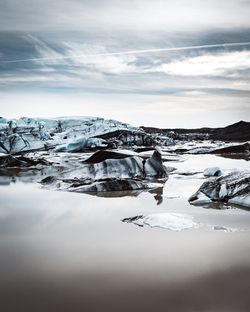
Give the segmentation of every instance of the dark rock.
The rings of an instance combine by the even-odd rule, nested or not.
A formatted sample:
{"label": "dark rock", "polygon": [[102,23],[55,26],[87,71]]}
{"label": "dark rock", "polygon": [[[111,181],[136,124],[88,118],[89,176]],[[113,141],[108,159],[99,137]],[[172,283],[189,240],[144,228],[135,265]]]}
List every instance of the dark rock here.
{"label": "dark rock", "polygon": [[58,181],[58,178],[54,176],[49,176],[45,178],[40,181],[40,183],[44,185],[48,185],[54,183],[56,181]]}
{"label": "dark rock", "polygon": [[230,125],[226,127],[218,128],[208,128],[208,127],[193,129],[174,128],[168,129],[163,129],[148,127],[141,127],[146,133],[153,134],[157,133],[163,135],[167,135],[175,139],[182,140],[194,139],[195,140],[202,140],[206,139],[217,140],[232,142],[242,142],[250,140],[250,122],[241,121],[234,124]]}
{"label": "dark rock", "polygon": [[155,149],[152,147],[144,147],[140,148],[136,148],[134,151],[138,153],[149,151],[153,151]]}
{"label": "dark rock", "polygon": [[250,151],[250,145],[249,143],[245,143],[245,144],[236,145],[223,148],[216,149],[210,152],[210,153],[215,154],[230,154],[230,153],[234,154],[245,153],[249,153]]}
{"label": "dark rock", "polygon": [[[139,215],[137,216],[125,218],[120,221],[128,223],[133,223],[133,222],[144,218],[144,217],[143,215]],[[143,224],[139,225],[141,224],[137,224],[142,227],[143,227]]]}
{"label": "dark rock", "polygon": [[104,150],[100,150],[95,153],[90,157],[83,162],[88,164],[99,163],[104,161],[108,159],[122,159],[127,157],[131,157],[132,156],[127,154],[116,152]]}
{"label": "dark rock", "polygon": [[250,140],[250,122],[241,121],[223,128],[218,128],[214,130],[210,137],[210,138],[215,140],[230,141],[246,141]]}

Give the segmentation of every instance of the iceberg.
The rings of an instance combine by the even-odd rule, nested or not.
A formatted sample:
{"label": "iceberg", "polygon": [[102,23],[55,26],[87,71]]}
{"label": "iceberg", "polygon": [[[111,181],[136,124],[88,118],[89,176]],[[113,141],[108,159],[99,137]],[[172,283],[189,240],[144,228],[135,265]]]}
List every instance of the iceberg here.
{"label": "iceberg", "polygon": [[212,201],[216,201],[227,202],[250,208],[250,171],[234,171],[230,173],[217,178],[211,178],[207,181],[202,184],[198,191],[189,198],[189,202],[192,204],[197,204],[199,203],[204,204],[204,199],[209,202],[209,198]]}
{"label": "iceberg", "polygon": [[147,227],[145,226],[154,227],[158,227],[174,231],[181,231],[181,230],[193,228],[198,226],[198,223],[194,221],[193,217],[189,215],[177,213],[159,213],[157,214],[150,214],[146,216],[141,215],[129,218],[125,218],[121,221],[123,222],[132,223],[142,227]]}
{"label": "iceberg", "polygon": [[54,150],[56,152],[80,152],[87,148],[94,148],[98,147],[99,148],[103,148],[107,147],[108,143],[104,140],[99,138],[97,138],[79,137],[69,142],[69,143],[57,146]]}
{"label": "iceberg", "polygon": [[46,187],[60,190],[64,190],[76,192],[96,192],[119,191],[131,190],[150,189],[155,189],[161,187],[168,177],[167,168],[164,167],[161,158],[160,150],[158,148],[152,156],[147,159],[137,156],[132,156],[128,154],[109,151],[99,151],[95,153],[86,160],[82,162],[82,166],[75,170],[63,172],[58,176],[50,176],[42,180],[41,183]]}
{"label": "iceberg", "polygon": [[[146,134],[139,128],[134,127],[128,124],[113,120],[94,117],[64,117],[47,119],[39,118],[31,118],[23,117],[19,119],[12,119],[8,120],[3,118],[0,119],[0,153],[10,154],[14,154],[33,151],[51,149],[58,146],[58,151],[77,151],[83,148],[88,147],[107,146],[107,140],[100,136],[109,134],[110,133],[119,133],[128,132],[132,134],[132,137],[136,137],[136,133],[140,133],[144,137]],[[125,144],[125,141],[120,140],[119,144]]]}
{"label": "iceberg", "polygon": [[209,167],[211,168],[206,168],[203,173],[204,176],[207,177],[221,176],[223,174],[222,170],[218,167]]}
{"label": "iceberg", "polygon": [[67,177],[74,178],[90,177],[95,180],[99,179],[110,178],[130,178],[151,179],[166,179],[168,176],[168,172],[162,161],[160,150],[156,150],[151,157],[145,158],[138,156],[132,156],[127,154],[107,151],[103,150],[95,153],[88,159],[84,163],[83,167],[79,170],[73,171],[71,173],[67,173]]}

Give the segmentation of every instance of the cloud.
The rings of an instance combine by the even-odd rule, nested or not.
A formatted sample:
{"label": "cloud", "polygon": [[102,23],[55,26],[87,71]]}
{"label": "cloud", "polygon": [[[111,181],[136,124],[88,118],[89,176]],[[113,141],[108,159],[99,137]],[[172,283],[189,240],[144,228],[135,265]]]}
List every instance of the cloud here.
{"label": "cloud", "polygon": [[[170,60],[170,61],[164,64],[164,57],[157,52],[169,52],[168,48],[164,49],[140,50],[125,52],[108,52],[105,46],[67,41],[62,42],[60,48],[61,53],[45,42],[33,36],[29,35],[25,37],[35,48],[38,57],[23,60],[43,66],[39,69],[44,72],[54,71],[53,66],[63,65],[64,71],[78,75],[88,72],[97,72],[103,74],[112,74],[116,75],[138,73],[145,75],[155,73],[163,73],[176,76],[211,76],[224,77],[222,76],[232,77],[237,76],[242,71],[250,69],[250,52],[249,50],[214,53],[210,53]],[[202,46],[170,48],[171,51],[195,50],[200,48],[213,47],[215,45],[202,45]],[[153,57],[150,55],[148,59],[144,58],[142,65],[139,61],[144,57],[143,53],[154,52]],[[235,47],[235,44],[230,43],[226,47]],[[224,47],[225,46],[217,44],[216,46]]]}
{"label": "cloud", "polygon": [[[32,35],[28,35],[24,38],[29,41],[34,47],[38,56],[27,60],[36,64],[43,66],[48,72],[48,66],[63,65],[66,70],[74,68],[73,72],[79,74],[84,71],[94,71],[106,74],[119,74],[128,73],[136,71],[136,67],[132,64],[138,59],[132,55],[109,55],[108,52],[104,46],[91,45],[87,44],[82,44],[69,41],[64,41],[60,46],[61,53],[57,51],[44,41]],[[80,54],[83,57],[79,57]],[[41,70],[45,70],[41,68]]]}
{"label": "cloud", "polygon": [[39,59],[33,61],[36,63],[42,65],[56,65],[60,64],[63,65],[67,64],[63,57],[64,55],[48,45],[47,43],[34,36],[29,34],[22,37],[27,41],[33,46],[37,53],[39,57]]}
{"label": "cloud", "polygon": [[[23,75],[25,74],[13,75],[15,76],[7,75],[2,75],[0,78],[0,84],[20,83],[29,83],[27,84],[34,83],[49,83],[47,82],[54,83],[67,83],[72,82],[72,78],[65,76],[67,75],[63,75],[56,73],[58,74],[48,75],[29,74]],[[74,82],[77,82],[76,78]]]}
{"label": "cloud", "polygon": [[186,91],[182,92],[183,95],[192,96],[202,96],[207,94],[206,92],[199,90],[192,90],[190,91]]}
{"label": "cloud", "polygon": [[222,29],[243,27],[245,28],[250,27],[249,14],[250,16],[250,5],[249,1],[239,0],[188,0],[190,1],[182,0],[129,0],[125,1],[117,0],[94,0],[90,1],[86,0],[60,0],[60,5],[58,5],[58,1],[54,0],[32,1],[34,0],[1,0],[0,5],[0,28],[4,31],[21,31],[28,32],[31,28],[34,32],[55,30],[60,31],[98,32],[141,31],[160,31],[164,29],[166,32],[181,31],[185,32],[194,31],[199,31],[211,29]]}
{"label": "cloud", "polygon": [[186,76],[222,76],[220,77],[231,75],[231,76],[241,71],[250,69],[250,51],[240,51],[236,52],[228,52],[212,54],[208,54],[185,58],[180,60],[170,62],[162,65],[155,69],[156,71],[165,73],[169,75]]}
{"label": "cloud", "polygon": [[[79,49],[79,44],[77,45],[74,43],[64,43],[71,49],[69,55],[62,55],[54,51],[50,48],[45,45],[45,43],[30,35],[26,37],[33,39],[39,43],[39,41],[41,42],[39,51],[41,55],[46,54],[43,56],[36,58],[20,59],[5,61],[2,63],[19,63],[37,61],[58,61],[65,60],[70,60],[74,61],[78,59],[81,61],[91,63],[97,63],[105,57],[122,56],[129,56],[131,60],[135,61],[135,55],[139,54],[140,55],[151,53],[156,55],[162,52],[188,51],[215,48],[240,47],[246,47],[250,45],[250,42],[223,43],[192,46],[177,47],[159,48],[148,49],[130,50],[112,52],[108,52],[103,46],[97,46],[82,44],[83,49]],[[45,53],[41,53],[43,49]],[[86,53],[86,46],[88,51]],[[157,61],[153,62],[157,64]]]}
{"label": "cloud", "polygon": [[[119,74],[134,72],[137,69],[134,65],[137,59],[134,55],[109,55],[107,50],[104,46],[100,46],[85,44],[77,44],[73,42],[64,42],[65,56],[69,58],[68,60],[76,66],[81,66],[96,70],[102,72],[102,73]],[[79,57],[79,55],[83,55],[84,57]]]}
{"label": "cloud", "polygon": [[[109,51],[105,46],[67,40],[61,42],[44,40],[33,35],[22,36],[32,49],[29,53],[29,62],[8,64],[15,68],[11,71],[7,70],[1,73],[0,84],[5,87],[10,86],[24,87],[51,89],[56,88],[62,92],[64,88],[79,90],[85,92],[94,91],[98,93],[143,94],[147,96],[151,94],[182,94],[182,96],[200,96],[200,92],[205,92],[221,94],[240,94],[244,97],[250,83],[249,61],[250,51],[218,52],[209,53],[203,50],[185,51],[184,55],[175,54],[158,52],[151,54],[105,54]],[[92,55],[87,57],[74,57],[80,55]],[[185,57],[185,54],[191,55]]]}
{"label": "cloud", "polygon": [[[244,0],[154,0],[60,0],[59,5],[57,0],[0,0],[0,7],[0,94],[1,110],[7,115],[33,115],[84,114],[101,115],[127,121],[138,125],[143,124],[162,126],[202,126],[209,121],[211,125],[227,124],[238,119],[249,118],[249,88],[250,82],[249,51],[242,51],[243,47],[220,47],[198,50],[158,51],[165,47],[183,47],[249,41],[250,17],[250,1]],[[113,54],[106,53],[153,49],[155,53]],[[31,59],[28,63],[4,63],[5,60]],[[93,54],[85,58],[78,58],[79,54]]]}

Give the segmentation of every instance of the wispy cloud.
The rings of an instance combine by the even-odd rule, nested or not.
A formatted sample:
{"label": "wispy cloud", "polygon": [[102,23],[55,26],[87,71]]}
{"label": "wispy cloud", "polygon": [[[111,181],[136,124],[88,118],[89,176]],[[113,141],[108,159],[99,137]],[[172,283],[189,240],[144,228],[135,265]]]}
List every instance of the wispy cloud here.
{"label": "wispy cloud", "polygon": [[[154,49],[140,50],[133,50],[121,52],[108,52],[105,46],[98,45],[82,44],[69,41],[64,41],[60,47],[60,52],[42,40],[28,34],[25,38],[32,44],[36,51],[38,57],[19,60],[10,61],[10,63],[21,62],[31,62],[40,65],[40,71],[49,73],[56,71],[55,65],[58,71],[63,68],[57,67],[63,65],[64,71],[73,74],[80,75],[89,72],[95,72],[103,74],[112,74],[116,75],[136,73],[164,73],[169,75],[182,76],[233,76],[243,70],[250,69],[250,51],[247,50],[230,52],[231,51],[212,53],[208,53],[208,49],[213,48],[219,48],[245,46],[250,45],[250,42],[240,43],[213,44],[207,45]],[[188,51],[191,50],[198,50],[200,54],[190,57],[184,57],[166,62],[162,61],[162,56],[161,52],[178,51]],[[139,61],[142,56],[149,53],[153,53],[154,62],[150,59],[142,64]],[[206,53],[204,55],[204,49],[206,49]]]}
{"label": "wispy cloud", "polygon": [[[250,45],[250,42],[223,43],[192,46],[177,47],[148,49],[134,50],[123,51],[113,52],[109,52],[103,47],[98,46],[96,47],[92,45],[90,46],[84,44],[80,46],[73,43],[66,43],[66,47],[68,47],[68,51],[66,51],[66,55],[60,54],[48,47],[45,43],[38,39],[30,35],[26,37],[33,40],[39,44],[35,44],[38,51],[41,56],[36,58],[32,58],[12,60],[2,61],[5,63],[11,63],[34,62],[50,62],[68,60],[77,61],[81,63],[86,64],[98,63],[104,57],[124,56],[129,55],[140,55],[150,53],[168,52],[177,51],[200,50],[202,49],[219,48],[246,46]],[[133,61],[136,59],[134,57]]]}
{"label": "wispy cloud", "polygon": [[[95,88],[96,92],[106,90],[117,92],[124,90],[131,93],[137,92],[146,94],[153,93],[172,93],[182,88],[185,95],[191,94],[186,92],[203,92],[207,89],[229,90],[249,90],[250,73],[246,70],[250,69],[250,50],[229,51],[228,48],[236,48],[233,43],[226,45],[226,51],[224,44],[166,48],[166,52],[175,50],[185,52],[190,51],[189,56],[185,54],[171,54],[166,59],[165,49],[154,49],[152,54],[147,52],[153,50],[136,50],[136,54],[119,53],[109,53],[105,46],[82,43],[66,40],[55,45],[32,35],[26,35],[25,39],[33,48],[33,54],[37,57],[26,59],[30,61],[19,70],[9,73],[2,73],[0,81],[1,84],[30,83],[30,85],[40,83],[51,86],[77,88],[89,90]],[[222,48],[221,52],[214,50],[205,49],[205,47]],[[213,77],[222,77],[219,81]],[[200,90],[196,90],[198,81]],[[238,80],[232,80],[235,76]]]}
{"label": "wispy cloud", "polygon": [[113,53],[108,53],[107,49],[103,46],[98,46],[86,44],[78,44],[71,42],[64,42],[65,58],[74,65],[80,67],[88,67],[88,69],[99,71],[103,73],[120,74],[133,72],[137,69],[134,64],[137,59],[134,55],[118,54]]}
{"label": "wispy cloud", "polygon": [[132,64],[136,61],[136,57],[132,55],[127,55],[112,53],[108,53],[105,47],[93,45],[76,43],[69,41],[65,41],[61,44],[60,49],[62,52],[57,51],[48,44],[34,36],[29,35],[25,37],[34,47],[39,57],[21,60],[11,61],[9,63],[28,62],[32,62],[44,66],[48,71],[48,66],[64,65],[66,70],[73,67],[79,74],[84,69],[90,71],[94,71],[111,74],[120,74],[134,72],[137,68]]}

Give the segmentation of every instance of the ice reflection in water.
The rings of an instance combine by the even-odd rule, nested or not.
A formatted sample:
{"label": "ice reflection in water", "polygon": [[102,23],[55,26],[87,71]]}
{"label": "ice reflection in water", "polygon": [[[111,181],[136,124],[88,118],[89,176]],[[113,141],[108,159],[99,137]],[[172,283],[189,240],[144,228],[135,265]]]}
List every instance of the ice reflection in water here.
{"label": "ice reflection in water", "polygon": [[[187,198],[196,191],[203,181],[195,175],[177,179],[177,175],[171,174],[162,191],[156,194],[145,192],[127,193],[117,197],[103,197],[72,193],[43,190],[38,183],[22,183],[22,177],[17,178],[15,183],[0,186],[1,207],[0,211],[0,308],[4,311],[54,311],[55,307],[63,311],[128,311],[128,309],[140,311],[166,310],[175,311],[245,311],[250,304],[248,294],[244,290],[249,288],[249,259],[250,255],[249,240],[250,216],[249,211],[238,209],[207,209],[188,205]],[[135,215],[146,215],[163,212],[188,214],[206,226],[179,232],[175,232],[158,228],[141,228],[120,222],[123,218]],[[211,166],[246,169],[248,165],[247,161],[224,159],[214,156],[189,156],[185,162],[171,164],[179,170],[193,169],[199,171]],[[239,232],[226,232],[221,228],[239,229]],[[162,205],[157,205],[154,196],[159,196]],[[40,180],[38,175],[34,181]]]}

